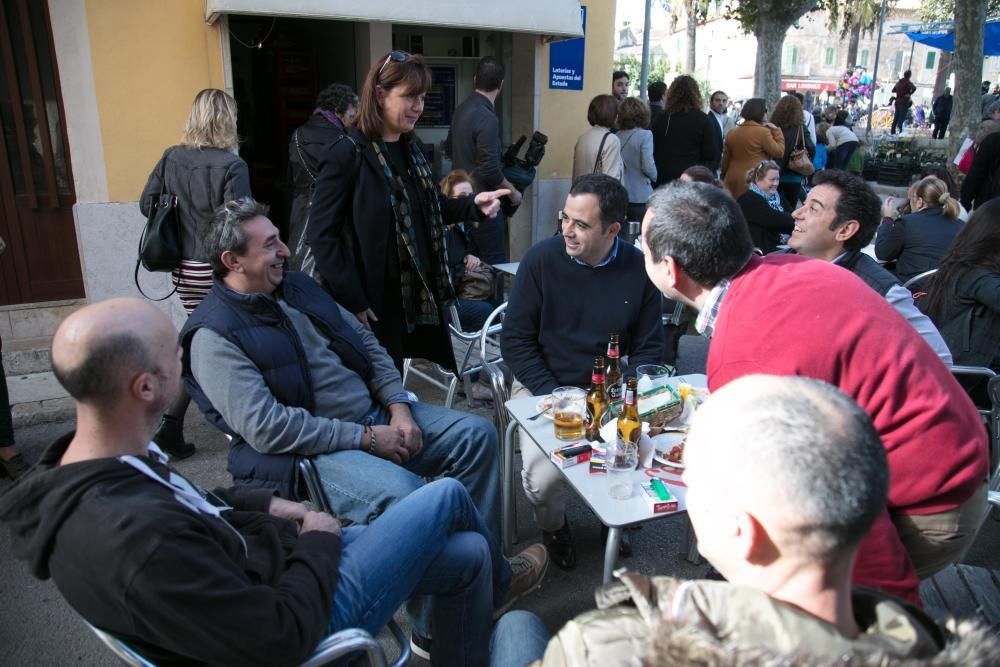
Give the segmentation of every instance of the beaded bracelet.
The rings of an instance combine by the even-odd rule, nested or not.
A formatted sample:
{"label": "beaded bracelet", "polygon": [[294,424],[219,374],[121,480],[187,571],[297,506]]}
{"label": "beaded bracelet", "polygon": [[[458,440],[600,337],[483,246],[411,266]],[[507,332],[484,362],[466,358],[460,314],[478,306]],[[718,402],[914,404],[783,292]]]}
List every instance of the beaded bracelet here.
{"label": "beaded bracelet", "polygon": [[373,427],[369,426],[364,426],[367,430],[369,437],[369,441],[368,454],[375,456],[376,436]]}

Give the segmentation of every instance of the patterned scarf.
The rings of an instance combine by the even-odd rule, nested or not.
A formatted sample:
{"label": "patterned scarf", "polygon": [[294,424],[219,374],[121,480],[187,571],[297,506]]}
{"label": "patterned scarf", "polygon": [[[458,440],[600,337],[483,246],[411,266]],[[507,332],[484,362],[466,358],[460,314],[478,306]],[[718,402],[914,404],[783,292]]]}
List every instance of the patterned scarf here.
{"label": "patterned scarf", "polygon": [[749,187],[754,192],[764,198],[772,209],[780,212],[784,212],[779,194],[776,192],[770,195],[761,190],[756,183],[751,183]]}
{"label": "patterned scarf", "polygon": [[408,149],[408,165],[424,197],[422,202],[416,202],[423,210],[425,220],[430,232],[431,267],[422,266],[416,250],[416,233],[410,213],[413,208],[402,177],[393,170],[388,148],[382,138],[372,142],[372,146],[382,168],[390,194],[390,202],[395,222],[403,309],[408,333],[418,325],[438,325],[442,324],[441,309],[446,309],[455,299],[454,290],[447,270],[443,220],[432,173],[423,155],[414,142],[406,141],[405,145]]}

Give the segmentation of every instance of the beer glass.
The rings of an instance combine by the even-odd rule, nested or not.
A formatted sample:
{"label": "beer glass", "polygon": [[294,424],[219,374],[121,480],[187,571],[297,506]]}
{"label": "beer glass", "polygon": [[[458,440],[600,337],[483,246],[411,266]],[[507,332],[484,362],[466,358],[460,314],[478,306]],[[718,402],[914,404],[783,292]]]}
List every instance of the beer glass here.
{"label": "beer glass", "polygon": [[[668,384],[669,370],[666,366],[651,364],[637,366],[636,373],[640,405],[640,415],[644,412],[641,404],[646,402],[645,398]],[[667,412],[665,408],[650,415],[643,415],[642,419],[650,424],[650,428],[662,428],[666,422]]]}
{"label": "beer glass", "polygon": [[575,387],[559,387],[552,392],[553,418],[556,439],[567,441],[581,439],[584,434],[584,419],[586,412],[586,392],[582,389]]}

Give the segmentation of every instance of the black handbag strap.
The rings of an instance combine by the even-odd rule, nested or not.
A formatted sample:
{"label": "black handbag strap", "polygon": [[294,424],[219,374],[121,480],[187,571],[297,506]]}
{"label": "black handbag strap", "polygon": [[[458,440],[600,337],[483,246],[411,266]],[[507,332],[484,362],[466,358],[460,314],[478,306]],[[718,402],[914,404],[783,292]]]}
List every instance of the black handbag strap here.
{"label": "black handbag strap", "polygon": [[593,173],[603,172],[603,148],[608,137],[611,133],[609,129],[602,138],[599,147],[595,161]]}
{"label": "black handbag strap", "polygon": [[[178,282],[176,278],[173,279],[174,289],[165,296],[160,298],[154,298],[147,295],[141,286],[138,279],[141,262],[141,253],[146,236],[148,225],[144,225],[142,233],[138,245],[137,258],[134,270],[134,283],[142,296],[151,301],[164,301],[177,292]],[[158,168],[161,184],[160,191],[160,195],[157,201],[153,203],[153,209],[162,201],[163,195],[167,194],[165,179],[165,164],[168,156],[175,147],[171,147],[166,150],[161,158]],[[182,225],[178,224],[177,228],[178,242],[182,242]]]}

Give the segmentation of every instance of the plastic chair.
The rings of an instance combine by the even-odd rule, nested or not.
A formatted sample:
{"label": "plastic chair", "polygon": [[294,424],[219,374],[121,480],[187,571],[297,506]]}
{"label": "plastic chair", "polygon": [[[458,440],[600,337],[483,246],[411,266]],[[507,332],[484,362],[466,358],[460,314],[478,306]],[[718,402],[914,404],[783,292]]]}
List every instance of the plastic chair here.
{"label": "plastic chair", "polygon": [[501,357],[497,336],[501,325],[490,325],[489,318],[482,329],[472,332],[463,331],[456,306],[452,305],[449,311],[450,322],[448,327],[452,338],[452,345],[458,373],[454,373],[437,364],[433,364],[437,377],[413,366],[413,359],[404,359],[403,383],[405,387],[410,374],[415,375],[446,392],[445,407],[452,408],[459,381],[463,381],[467,403],[472,408],[472,377],[483,370],[479,359],[486,358],[499,362]]}
{"label": "plastic chair", "polygon": [[[323,639],[309,658],[298,667],[316,667],[329,664],[347,655],[358,652],[365,652],[369,663],[373,667],[386,667],[387,663],[385,654],[381,644],[366,631],[358,628],[352,628],[337,632]],[[154,663],[150,662],[121,640],[104,631],[99,629],[84,621],[87,626],[123,663],[132,667],[156,667]],[[395,639],[403,649],[401,656],[391,667],[403,667],[408,662],[410,655],[409,643],[402,631],[394,622],[390,622],[389,627]]]}

